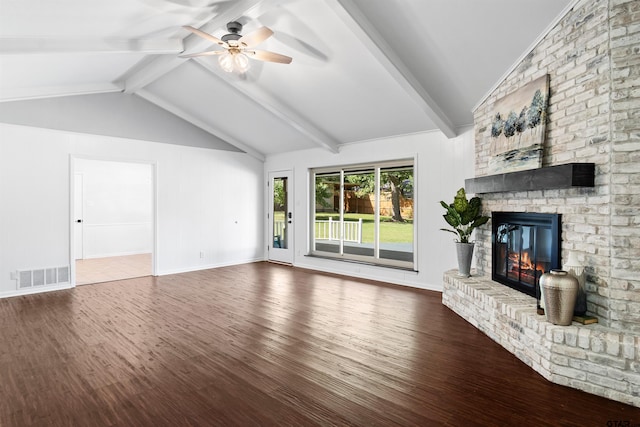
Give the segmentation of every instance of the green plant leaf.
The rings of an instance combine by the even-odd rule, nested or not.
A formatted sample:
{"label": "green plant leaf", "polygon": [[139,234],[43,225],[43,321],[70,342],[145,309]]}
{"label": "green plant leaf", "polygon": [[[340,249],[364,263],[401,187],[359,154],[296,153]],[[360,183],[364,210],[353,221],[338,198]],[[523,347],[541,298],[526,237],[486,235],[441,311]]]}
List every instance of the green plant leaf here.
{"label": "green plant leaf", "polygon": [[439,230],[449,232],[455,234],[457,237],[458,235],[458,233],[456,231],[448,229],[442,228]]}
{"label": "green plant leaf", "polygon": [[468,207],[465,211],[461,213],[461,224],[466,225],[473,221],[475,217],[476,217],[478,213],[477,208],[472,208],[469,204]]}
{"label": "green plant leaf", "polygon": [[469,201],[469,205],[473,208],[479,210],[481,206],[481,199],[478,197],[474,197]]}
{"label": "green plant leaf", "polygon": [[479,198],[473,197],[469,202],[465,211],[461,214],[462,220],[462,224],[467,224],[471,223],[474,219],[478,217],[480,213],[481,203]]}
{"label": "green plant leaf", "polygon": [[460,224],[460,216],[456,213],[458,212],[452,211],[454,212],[449,212],[443,216],[446,222],[454,228],[458,227]]}
{"label": "green plant leaf", "polygon": [[460,188],[457,192],[453,203],[454,209],[460,214],[461,214],[467,210],[468,206],[468,202],[466,198],[466,194],[464,188]]}
{"label": "green plant leaf", "polygon": [[471,225],[472,228],[474,228],[478,227],[487,223],[490,218],[491,217],[485,216],[481,216],[477,218],[476,218]]}

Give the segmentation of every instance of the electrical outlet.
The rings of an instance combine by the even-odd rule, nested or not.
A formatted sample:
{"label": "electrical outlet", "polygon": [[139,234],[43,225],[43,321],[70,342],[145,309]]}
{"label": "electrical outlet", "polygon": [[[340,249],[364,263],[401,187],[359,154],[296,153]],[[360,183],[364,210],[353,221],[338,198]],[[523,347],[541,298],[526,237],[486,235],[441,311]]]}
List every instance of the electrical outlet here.
{"label": "electrical outlet", "polygon": [[200,255],[199,253],[200,258],[204,258],[205,257],[205,253],[204,251],[200,251]]}

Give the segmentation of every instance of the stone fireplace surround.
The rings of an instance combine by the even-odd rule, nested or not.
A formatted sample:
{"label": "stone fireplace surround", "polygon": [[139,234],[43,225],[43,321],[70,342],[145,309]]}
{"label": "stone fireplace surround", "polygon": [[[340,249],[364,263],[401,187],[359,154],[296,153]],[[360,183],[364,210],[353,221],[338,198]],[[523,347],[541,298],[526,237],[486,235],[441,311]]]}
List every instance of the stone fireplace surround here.
{"label": "stone fireplace surround", "polygon": [[[575,322],[570,326],[560,326],[549,323],[544,315],[539,315],[535,298],[491,279],[492,227],[482,227],[476,231],[476,245],[477,269],[471,278],[460,277],[455,269],[444,273],[442,303],[448,307],[550,381],[635,406],[640,408],[640,333],[635,329],[628,330],[604,323],[584,325]],[[578,194],[595,194],[599,191],[594,176],[597,172],[593,167],[587,180],[576,180],[556,174],[559,169],[568,169],[563,166],[555,166],[528,172],[547,177],[543,179],[525,177],[519,172],[488,176],[466,180],[465,187],[483,197],[484,214],[490,215],[494,211],[564,213],[562,228],[562,245],[578,249],[566,229],[572,227],[575,216],[571,208],[553,205],[565,204]],[[592,291],[589,314],[598,314],[599,295]],[[544,204],[532,202],[532,194],[546,195]],[[598,270],[590,268],[590,281],[596,281]],[[580,165],[572,164],[569,169],[574,170]],[[527,191],[520,187],[525,183]],[[565,225],[564,218],[570,219]]]}
{"label": "stone fireplace surround", "polygon": [[[535,298],[491,279],[491,227],[485,227],[476,233],[477,243],[477,269],[471,277],[460,277],[455,269],[444,273],[442,300],[444,304],[550,381],[635,406],[640,408],[640,334],[634,330],[628,331],[603,324],[583,325],[575,322],[570,326],[560,326],[549,323],[544,315],[539,315]],[[559,167],[548,167],[534,172],[539,175],[551,172],[553,179],[525,179],[528,191],[514,191],[523,181],[520,172],[511,173],[466,180],[465,185],[472,191],[477,191],[477,182],[494,184],[499,181],[497,188],[485,187],[481,193],[485,209],[500,210],[505,206],[494,202],[506,197],[512,202],[511,209],[521,212],[536,210],[529,206],[531,201],[528,195],[540,193],[564,195],[563,201],[569,200],[572,194],[597,192],[592,170],[590,179],[577,182],[572,179],[558,178],[556,172]],[[592,303],[590,313],[597,313],[597,305]],[[569,248],[575,248],[572,241],[563,241]],[[550,198],[547,207],[556,203]],[[562,240],[567,239],[567,233],[563,232]]]}
{"label": "stone fireplace surround", "polygon": [[444,304],[550,381],[635,406],[640,408],[640,353],[638,349],[639,337],[597,324],[582,325],[575,322],[570,326],[558,326],[547,322],[545,316],[537,314],[535,298],[493,281],[488,277],[475,274],[468,278],[459,277],[456,270],[444,272],[442,300]]}
{"label": "stone fireplace surround", "polygon": [[491,125],[495,115],[494,106],[497,101],[535,79],[548,73],[550,89],[542,166],[546,168],[573,163],[594,163],[595,179],[593,188],[543,189],[515,189],[487,194],[482,190],[475,191],[482,198],[483,214],[488,215],[493,211],[562,213],[562,262],[566,261],[570,252],[575,253],[587,272],[587,313],[598,317],[599,324],[562,326],[551,325],[535,312],[535,299],[490,280],[491,242],[490,227],[481,227],[475,231],[477,273],[469,279],[456,278],[454,271],[444,274],[443,302],[544,376],[552,381],[640,407],[640,124],[637,106],[640,101],[640,92],[632,90],[640,85],[640,62],[636,60],[638,53],[637,38],[640,33],[640,3],[636,0],[576,0],[565,13],[474,109],[475,145],[475,178],[492,175],[489,165],[491,157]]}

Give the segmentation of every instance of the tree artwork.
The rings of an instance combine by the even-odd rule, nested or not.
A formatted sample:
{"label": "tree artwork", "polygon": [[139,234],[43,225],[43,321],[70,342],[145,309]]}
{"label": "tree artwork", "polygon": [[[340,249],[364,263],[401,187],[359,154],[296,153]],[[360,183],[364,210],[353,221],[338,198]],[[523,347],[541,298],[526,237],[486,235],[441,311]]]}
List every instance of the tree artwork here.
{"label": "tree artwork", "polygon": [[504,135],[508,138],[512,137],[516,132],[516,122],[518,118],[518,117],[514,111],[510,112],[507,118],[504,123]]}
{"label": "tree artwork", "polygon": [[519,135],[520,134],[526,130],[527,126],[527,113],[528,107],[524,106],[517,119],[515,125],[516,131]]}
{"label": "tree artwork", "polygon": [[546,110],[546,102],[540,90],[537,90],[534,95],[529,109],[527,115],[528,127],[533,129],[541,124],[543,112]]}
{"label": "tree artwork", "polygon": [[527,84],[519,89],[500,99],[493,104],[492,120],[489,132],[490,141],[489,148],[489,170],[495,172],[508,172],[536,168],[541,166],[542,152],[546,114],[549,80],[549,76],[545,75]]}
{"label": "tree artwork", "polygon": [[491,136],[496,139],[503,133],[505,137],[509,138],[517,134],[519,135],[529,129],[533,129],[541,124],[543,113],[546,108],[546,102],[540,90],[537,90],[532,99],[530,106],[524,106],[518,116],[515,111],[510,111],[506,120],[502,120],[500,112],[496,113],[491,129]]}
{"label": "tree artwork", "polygon": [[498,111],[495,116],[492,126],[491,131],[491,137],[496,138],[500,136],[503,130],[504,122],[501,117],[501,115]]}

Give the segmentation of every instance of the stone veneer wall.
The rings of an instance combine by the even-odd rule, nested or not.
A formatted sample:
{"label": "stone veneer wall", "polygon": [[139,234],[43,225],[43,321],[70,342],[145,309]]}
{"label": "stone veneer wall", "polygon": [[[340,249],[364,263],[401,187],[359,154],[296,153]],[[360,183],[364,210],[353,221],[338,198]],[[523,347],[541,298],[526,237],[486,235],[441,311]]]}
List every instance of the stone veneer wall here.
{"label": "stone veneer wall", "polygon": [[455,270],[444,273],[443,303],[550,381],[639,407],[640,403],[640,338],[598,324],[586,325],[559,326],[546,322],[545,317],[537,314],[534,298],[492,281],[484,276],[475,276],[468,278],[458,278]]}
{"label": "stone veneer wall", "polygon": [[[496,101],[544,74],[550,74],[550,93],[543,167],[574,162],[592,162],[596,164],[596,188],[482,194],[484,214],[496,211],[562,213],[562,261],[566,262],[569,252],[576,252],[587,270],[588,312],[597,315],[602,325],[639,334],[640,328],[640,88],[640,0],[580,0],[474,112],[476,147],[476,176],[490,175],[488,168],[491,123],[494,115],[493,106]],[[491,268],[491,226],[476,230],[476,254],[479,273],[489,275]]]}

